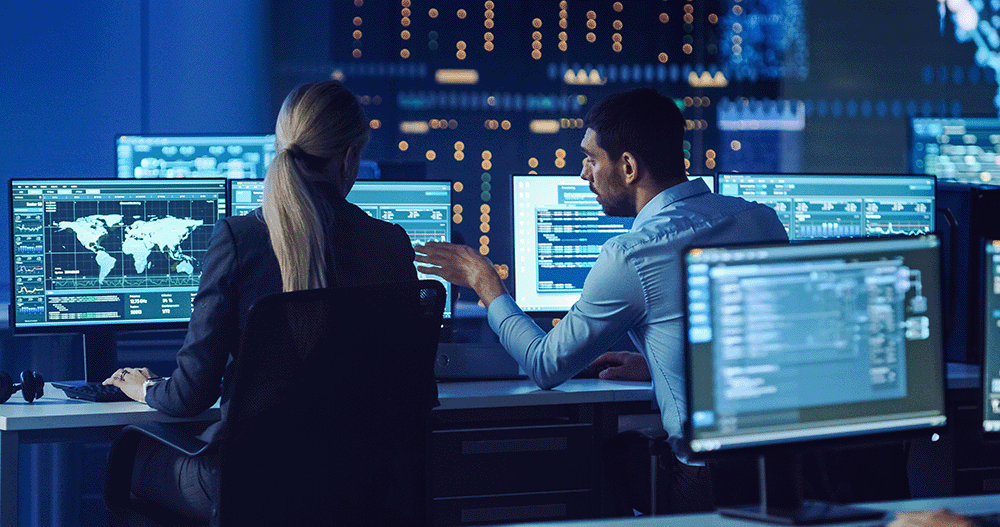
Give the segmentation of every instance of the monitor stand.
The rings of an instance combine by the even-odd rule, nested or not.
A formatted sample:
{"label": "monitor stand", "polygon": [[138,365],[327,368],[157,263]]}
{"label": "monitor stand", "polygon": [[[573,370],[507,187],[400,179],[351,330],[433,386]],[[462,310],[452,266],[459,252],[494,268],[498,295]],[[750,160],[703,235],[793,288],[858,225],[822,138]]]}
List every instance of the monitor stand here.
{"label": "monitor stand", "polygon": [[783,525],[807,525],[850,522],[883,519],[885,511],[814,501],[803,500],[801,493],[802,486],[800,466],[794,453],[788,451],[787,455],[776,454],[760,455],[758,461],[760,488],[760,504],[735,508],[721,508],[717,511],[724,516]]}
{"label": "monitor stand", "polygon": [[117,368],[117,333],[113,330],[106,328],[86,329],[82,334],[83,338],[85,379],[88,382],[99,382],[108,378]]}

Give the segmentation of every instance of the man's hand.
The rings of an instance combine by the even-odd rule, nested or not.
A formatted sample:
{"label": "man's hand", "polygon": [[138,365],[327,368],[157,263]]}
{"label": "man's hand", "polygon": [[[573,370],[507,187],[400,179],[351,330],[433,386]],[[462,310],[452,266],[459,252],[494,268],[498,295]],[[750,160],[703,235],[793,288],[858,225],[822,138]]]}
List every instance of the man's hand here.
{"label": "man's hand", "polygon": [[587,368],[600,371],[597,378],[605,380],[623,380],[650,381],[651,379],[647,363],[644,357],[638,353],[626,351],[606,352],[596,359]]}
{"label": "man's hand", "polygon": [[896,519],[887,527],[975,527],[977,524],[967,517],[944,510],[936,510],[932,511],[910,512],[900,512],[896,514]]}
{"label": "man's hand", "polygon": [[493,300],[507,292],[499,275],[490,260],[480,255],[472,248],[464,245],[436,242],[430,242],[415,246],[416,261],[430,266],[418,266],[419,272],[438,276],[458,286],[471,287],[487,307]]}

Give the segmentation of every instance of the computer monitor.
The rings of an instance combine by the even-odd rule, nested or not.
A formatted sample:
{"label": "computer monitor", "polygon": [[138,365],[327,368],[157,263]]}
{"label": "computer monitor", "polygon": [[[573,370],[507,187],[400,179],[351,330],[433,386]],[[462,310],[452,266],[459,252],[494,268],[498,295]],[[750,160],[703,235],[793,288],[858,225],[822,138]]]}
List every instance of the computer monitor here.
{"label": "computer monitor", "polygon": [[[452,187],[449,181],[406,181],[358,180],[346,198],[373,217],[400,225],[408,234],[413,244],[435,241],[451,242],[451,227]],[[229,180],[229,215],[243,215],[259,207],[263,197],[264,180]],[[452,309],[451,296],[451,284],[441,278],[417,272],[420,279],[437,279],[444,284],[448,295],[444,313],[446,318],[450,318]]]}
{"label": "computer monitor", "polygon": [[[687,398],[686,438],[694,457],[713,458],[736,453],[758,455],[769,471],[794,458],[794,448],[869,439],[872,434],[905,434],[945,424],[945,379],[942,343],[939,239],[934,235],[812,242],[796,244],[690,248],[685,255]],[[761,489],[786,512],[763,511],[777,515],[802,514],[799,502],[779,494],[792,491],[791,481]],[[727,513],[762,519],[759,505]]]}
{"label": "computer monitor", "polygon": [[1000,208],[1000,186],[942,181],[938,181],[936,204],[937,230],[942,242],[942,261],[945,272],[942,278],[942,294],[945,304],[945,345],[947,362],[965,363],[979,366],[983,365],[982,301],[983,281],[985,276],[982,240],[1000,240],[1000,222],[996,221],[997,213]]}
{"label": "computer monitor", "polygon": [[934,232],[935,227],[935,177],[926,175],[819,174],[739,173],[741,174],[718,174],[718,192],[723,195],[740,197],[767,205],[775,210],[786,229],[790,240],[795,241],[834,238],[897,235],[901,234],[912,235]]}
{"label": "computer monitor", "polygon": [[11,179],[10,201],[12,292],[10,320],[14,333],[80,332],[84,335],[87,380],[102,380],[114,370],[116,362],[115,333],[141,329],[181,329],[187,326],[201,273],[201,267],[215,223],[226,214],[225,179],[139,180],[97,179]]}
{"label": "computer monitor", "polygon": [[984,395],[983,432],[1000,433],[1000,240],[985,240],[983,255],[985,278],[982,294],[983,298],[982,302],[984,326],[983,377],[982,384]]}
{"label": "computer monitor", "polygon": [[634,217],[608,217],[603,211],[588,183],[577,175],[553,174],[514,174],[512,178],[513,248],[515,286],[513,299],[527,313],[558,313],[567,311],[579,299],[585,279],[596,260],[604,243],[610,238],[629,231]]}
{"label": "computer monitor", "polygon": [[228,208],[227,215],[232,216],[242,216],[260,207],[263,200],[263,196],[264,180],[230,180],[227,185],[228,189],[227,198]]}
{"label": "computer monitor", "polygon": [[1000,184],[1000,118],[994,116],[957,118],[937,117],[914,117],[910,119],[909,168],[912,172],[934,175],[939,178],[966,183],[979,183]]}
{"label": "computer monitor", "polygon": [[117,178],[204,178],[263,179],[269,165],[275,156],[275,134],[199,134],[195,135],[121,135],[116,138]]}

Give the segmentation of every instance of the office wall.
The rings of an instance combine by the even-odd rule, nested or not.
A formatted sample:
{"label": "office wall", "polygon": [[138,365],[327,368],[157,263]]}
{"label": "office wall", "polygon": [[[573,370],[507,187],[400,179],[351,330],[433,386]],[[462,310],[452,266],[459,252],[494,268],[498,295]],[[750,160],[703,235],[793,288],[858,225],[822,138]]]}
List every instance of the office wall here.
{"label": "office wall", "polygon": [[[7,234],[10,228],[7,216],[7,180],[13,177],[99,177],[112,166],[113,134],[124,128],[138,127],[140,111],[140,43],[139,3],[95,2],[5,2],[5,16],[0,19],[0,99],[2,150],[3,213],[0,217],[0,229]],[[7,253],[0,260],[0,286],[7,301],[10,278]]]}
{"label": "office wall", "polygon": [[[273,130],[269,83],[270,61],[269,4],[263,0],[217,1],[140,1],[91,0],[82,2],[4,2],[4,15],[0,20],[0,151],[2,155],[2,202],[6,208],[9,177],[114,177],[114,135],[124,133],[255,132]],[[10,277],[7,257],[0,259],[0,287],[6,300]],[[0,215],[1,232],[10,232],[6,213]]]}

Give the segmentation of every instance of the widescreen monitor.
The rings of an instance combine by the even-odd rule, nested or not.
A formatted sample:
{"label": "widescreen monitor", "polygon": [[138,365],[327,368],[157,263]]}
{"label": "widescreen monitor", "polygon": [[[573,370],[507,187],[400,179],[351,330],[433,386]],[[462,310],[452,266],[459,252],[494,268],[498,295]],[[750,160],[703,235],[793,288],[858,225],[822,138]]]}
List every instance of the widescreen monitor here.
{"label": "widescreen monitor", "polygon": [[[514,299],[525,312],[546,313],[559,313],[567,311],[579,298],[587,275],[597,259],[602,245],[610,238],[630,231],[634,217],[608,217],[602,210],[587,182],[578,175],[556,174],[514,174],[512,180],[514,278],[515,282]],[[715,175],[689,177],[704,180],[710,191],[715,189]]]}
{"label": "widescreen monitor", "polygon": [[984,398],[983,431],[1000,433],[1000,240],[986,240],[983,253],[985,276],[982,305],[984,319],[983,386]]}
{"label": "widescreen monitor", "polygon": [[935,235],[829,241],[794,244],[690,248],[685,255],[687,390],[688,421],[684,432],[693,455],[707,458],[750,453],[779,465],[795,457],[793,448],[866,439],[873,434],[902,435],[945,424],[945,382],[939,281],[940,271],[940,242]]}
{"label": "widescreen monitor", "polygon": [[596,260],[604,243],[612,237],[628,232],[633,222],[632,217],[610,217],[605,215],[586,181],[575,175],[533,174],[516,174],[512,176],[513,250],[515,287],[514,300],[526,312],[558,313],[567,311],[579,299],[586,277]]}
{"label": "widescreen monitor", "polygon": [[72,331],[85,334],[89,377],[110,374],[91,371],[91,366],[115,360],[114,332],[138,329],[178,329],[186,327],[200,278],[203,260],[215,223],[227,213],[225,179],[138,180],[100,179],[11,179],[10,198],[12,293],[10,320],[14,333]]}
{"label": "widescreen monitor", "polygon": [[275,134],[211,134],[193,135],[121,135],[116,138],[117,177],[142,179],[153,178],[204,178],[263,179],[269,165],[275,156]]}
{"label": "widescreen monitor", "polygon": [[[360,180],[355,183],[347,197],[348,201],[356,205],[373,217],[400,225],[408,234],[413,244],[422,244],[429,241],[451,242],[451,227],[452,187],[449,181],[404,181]],[[259,207],[262,201],[264,185],[264,180],[229,180],[229,215],[244,215]],[[436,279],[443,283],[448,294],[445,306],[445,317],[451,317],[451,284],[441,278],[417,272],[420,279]]]}
{"label": "widescreen monitor", "polygon": [[1000,118],[995,116],[958,118],[938,117],[913,117],[910,122],[909,167],[912,172],[934,175],[941,179],[967,183],[979,183],[1000,184]]}
{"label": "widescreen monitor", "polygon": [[718,192],[723,195],[739,197],[764,204],[774,209],[792,241],[836,238],[925,234],[935,230],[935,203],[936,181],[933,176],[923,175],[745,173],[744,173],[736,174],[719,174],[717,178]]}
{"label": "widescreen monitor", "polygon": [[690,370],[691,449],[697,452],[936,425],[944,421],[939,242],[935,235],[780,245],[694,248],[686,254],[689,364]]}

